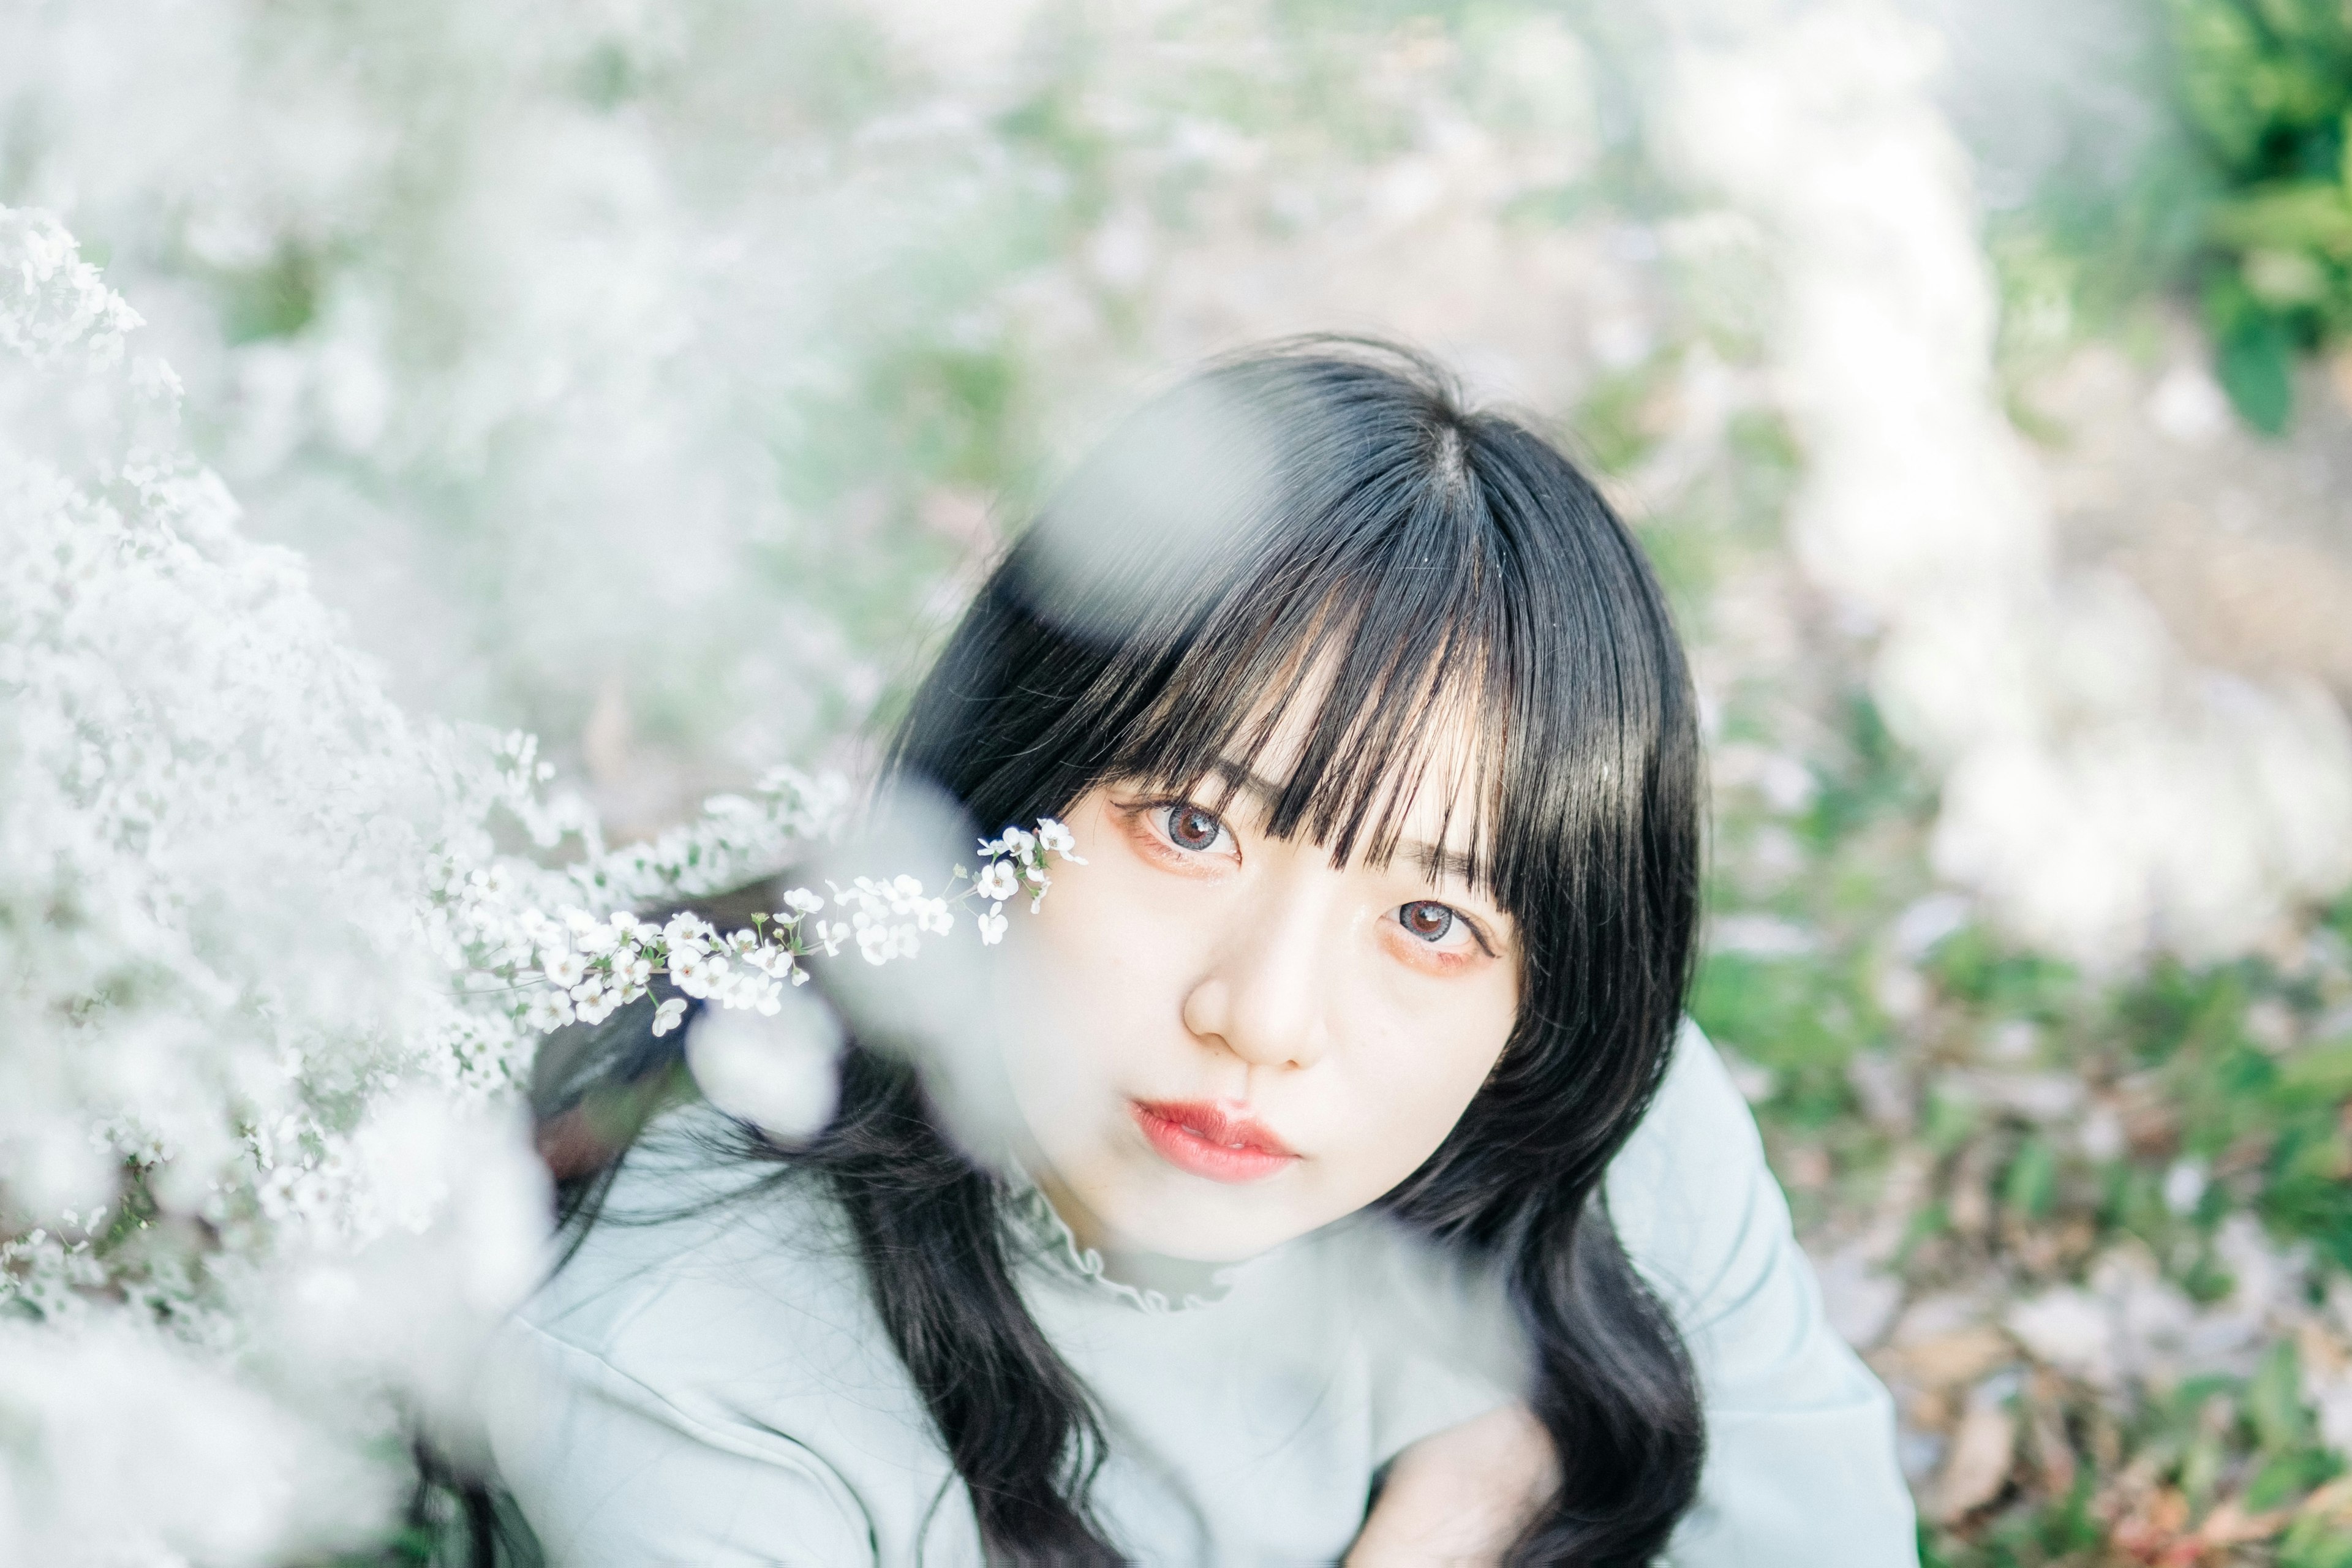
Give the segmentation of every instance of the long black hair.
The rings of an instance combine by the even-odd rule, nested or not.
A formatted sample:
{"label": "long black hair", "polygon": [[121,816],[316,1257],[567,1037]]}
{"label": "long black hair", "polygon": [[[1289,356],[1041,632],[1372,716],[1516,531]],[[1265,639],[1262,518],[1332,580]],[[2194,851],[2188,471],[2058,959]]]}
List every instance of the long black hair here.
{"label": "long black hair", "polygon": [[[1698,731],[1685,660],[1663,597],[1635,542],[1591,482],[1554,447],[1512,418],[1468,410],[1437,367],[1395,349],[1318,339],[1217,363],[1129,416],[1062,486],[997,566],[919,689],[888,753],[885,776],[936,786],[984,828],[1058,815],[1100,782],[1132,778],[1184,789],[1249,768],[1278,729],[1297,740],[1269,809],[1271,831],[1327,846],[1336,861],[1390,855],[1415,784],[1444,766],[1476,816],[1470,875],[1515,919],[1522,960],[1517,1021],[1495,1069],[1444,1144],[1381,1205],[1408,1229],[1504,1273],[1532,1352],[1531,1405],[1558,1449],[1561,1484],[1513,1552],[1519,1563],[1641,1564],[1654,1556],[1694,1495],[1705,1439],[1696,1383],[1679,1336],[1617,1242],[1601,1181],[1664,1078],[1688,983],[1697,903],[1700,816]],[[900,1056],[852,1044],[844,1056],[839,1114],[810,1144],[754,1152],[825,1179],[849,1218],[879,1314],[964,1483],[992,1561],[1119,1562],[1086,1498],[1105,1439],[1087,1394],[1032,1320],[1015,1287],[1002,1180],[944,1132],[918,1071]],[[548,1057],[536,1096],[574,1231],[593,1218],[610,1161],[568,1154],[591,1112],[634,1126],[676,1055],[649,1036],[650,1002]],[[712,910],[766,908],[757,889]]]}

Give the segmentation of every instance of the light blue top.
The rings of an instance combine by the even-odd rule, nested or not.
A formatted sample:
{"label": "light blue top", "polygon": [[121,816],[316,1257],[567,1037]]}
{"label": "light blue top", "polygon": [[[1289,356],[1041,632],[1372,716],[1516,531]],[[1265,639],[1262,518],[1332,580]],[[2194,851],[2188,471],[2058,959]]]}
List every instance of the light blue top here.
{"label": "light blue top", "polygon": [[[970,1503],[875,1314],[839,1215],[812,1183],[651,1225],[605,1223],[507,1328],[487,1405],[498,1468],[556,1564],[618,1568],[659,1563],[971,1568],[982,1562]],[[1361,1214],[1167,1294],[1110,1279],[1032,1190],[1016,1204],[1020,1286],[1043,1330],[1094,1394],[1107,1420],[1111,1453],[1090,1494],[1098,1516],[1140,1563],[1223,1567],[1337,1562],[1360,1527],[1372,1475],[1407,1444],[1516,1397],[1519,1350],[1507,1306],[1487,1282],[1459,1279],[1378,1217]],[[1912,1505],[1895,1462],[1892,1410],[1885,1391],[1830,1330],[1750,1117],[1710,1047],[1687,1029],[1659,1099],[1609,1173],[1608,1197],[1625,1247],[1677,1318],[1703,1381],[1710,1443],[1700,1502],[1676,1534],[1668,1560],[1680,1568],[1894,1568],[1916,1564]],[[652,1140],[630,1158],[614,1192],[614,1212],[673,1210],[724,1180]]]}

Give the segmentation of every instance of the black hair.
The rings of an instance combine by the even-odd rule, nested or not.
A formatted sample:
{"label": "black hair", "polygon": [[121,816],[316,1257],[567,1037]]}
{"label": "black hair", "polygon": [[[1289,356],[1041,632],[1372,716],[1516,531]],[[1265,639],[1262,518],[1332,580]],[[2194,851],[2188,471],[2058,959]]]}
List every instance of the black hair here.
{"label": "black hair", "polygon": [[[1406,1228],[1505,1275],[1533,1352],[1529,1402],[1559,1455],[1560,1486],[1513,1551],[1518,1563],[1646,1563],[1694,1497],[1705,1439],[1695,1378],[1676,1331],[1617,1242],[1601,1181],[1664,1079],[1689,980],[1700,875],[1700,757],[1695,701],[1669,610],[1635,541],[1588,479],[1524,423],[1468,409],[1436,366],[1385,346],[1317,339],[1216,363],[1127,418],[1058,489],[998,565],[916,692],[883,772],[944,790],[983,828],[1059,815],[1098,783],[1138,778],[1185,789],[1251,766],[1280,726],[1295,742],[1268,807],[1270,831],[1376,860],[1395,851],[1402,806],[1432,768],[1453,768],[1475,821],[1468,876],[1514,918],[1522,956],[1517,1021],[1494,1070],[1444,1144],[1380,1205]],[[1105,1440],[1087,1393],[1045,1338],[1015,1290],[1001,1179],[944,1132],[918,1071],[900,1057],[852,1043],[844,1058],[840,1113],[809,1144],[758,1153],[826,1180],[848,1216],[878,1312],[969,1492],[992,1561],[1120,1562],[1086,1499]],[[634,1128],[676,1058],[650,1039],[647,1003],[547,1058],[537,1098],[574,1235],[594,1216],[614,1138],[589,1139],[594,1158],[562,1154],[591,1107]]]}

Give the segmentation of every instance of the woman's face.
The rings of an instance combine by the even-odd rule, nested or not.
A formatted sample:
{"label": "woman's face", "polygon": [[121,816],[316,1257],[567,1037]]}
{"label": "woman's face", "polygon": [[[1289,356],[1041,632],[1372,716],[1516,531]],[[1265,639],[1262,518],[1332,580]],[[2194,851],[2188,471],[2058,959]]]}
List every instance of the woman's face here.
{"label": "woman's face", "polygon": [[[1066,817],[1087,863],[1055,867],[1051,894],[1017,939],[1040,960],[1045,1028],[1021,1031],[1010,1063],[1013,1090],[1041,1162],[1040,1183],[1085,1244],[1214,1262],[1246,1258],[1367,1205],[1409,1175],[1444,1139],[1493,1068],[1516,1020],[1519,965],[1514,922],[1459,875],[1469,812],[1432,786],[1407,805],[1400,849],[1387,865],[1333,865],[1328,849],[1264,831],[1269,785],[1240,775],[1231,795],[1214,780],[1185,796],[1116,781],[1085,795]],[[1450,805],[1456,841],[1437,841]]]}

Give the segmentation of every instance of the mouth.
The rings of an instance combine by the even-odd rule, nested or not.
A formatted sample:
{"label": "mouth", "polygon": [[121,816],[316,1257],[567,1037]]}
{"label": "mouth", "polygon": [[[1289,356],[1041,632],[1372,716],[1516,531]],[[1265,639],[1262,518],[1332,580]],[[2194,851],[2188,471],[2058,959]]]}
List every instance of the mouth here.
{"label": "mouth", "polygon": [[1138,1102],[1131,1104],[1131,1115],[1147,1139],[1165,1160],[1186,1173],[1223,1183],[1240,1184],[1263,1180],[1290,1167],[1301,1158],[1245,1109],[1209,1102]]}

